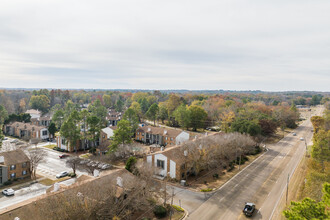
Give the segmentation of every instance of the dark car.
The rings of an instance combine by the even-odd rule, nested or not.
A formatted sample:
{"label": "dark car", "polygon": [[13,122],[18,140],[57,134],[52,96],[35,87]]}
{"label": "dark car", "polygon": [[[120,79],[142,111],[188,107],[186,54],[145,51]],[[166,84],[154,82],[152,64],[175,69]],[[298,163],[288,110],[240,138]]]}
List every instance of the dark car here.
{"label": "dark car", "polygon": [[244,206],[243,212],[246,216],[251,217],[253,214],[255,210],[255,204],[253,203],[245,203],[245,208]]}
{"label": "dark car", "polygon": [[58,158],[62,159],[70,156],[66,154],[63,154],[58,156],[60,157]]}

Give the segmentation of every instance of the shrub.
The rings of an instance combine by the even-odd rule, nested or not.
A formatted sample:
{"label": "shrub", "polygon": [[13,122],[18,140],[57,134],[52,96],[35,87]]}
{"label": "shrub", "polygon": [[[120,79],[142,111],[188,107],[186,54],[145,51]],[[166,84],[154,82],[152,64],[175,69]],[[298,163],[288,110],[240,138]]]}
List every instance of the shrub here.
{"label": "shrub", "polygon": [[17,181],[19,179],[15,178],[14,177],[13,181]]}
{"label": "shrub", "polygon": [[172,205],[173,208],[180,212],[184,212],[184,211],[181,207],[174,205]]}
{"label": "shrub", "polygon": [[129,171],[130,173],[131,171],[132,173],[133,167],[137,161],[136,157],[132,156],[130,157],[129,157],[126,163],[125,169]]}
{"label": "shrub", "polygon": [[214,174],[213,173],[213,178],[218,179],[219,177],[218,173]]}
{"label": "shrub", "polygon": [[6,186],[8,185],[11,185],[13,183],[9,180],[5,182],[2,184]]}
{"label": "shrub", "polygon": [[155,206],[154,210],[153,211],[155,215],[157,218],[161,218],[166,217],[167,213],[167,211],[165,207],[158,205],[160,206]]}
{"label": "shrub", "polygon": [[69,177],[70,176],[72,178],[76,177],[76,174],[74,173],[70,173]]}
{"label": "shrub", "polygon": [[207,189],[201,189],[201,192],[209,192],[214,190],[210,188],[205,188]]}
{"label": "shrub", "polygon": [[89,153],[94,154],[96,152],[96,148],[93,147],[89,149]]}

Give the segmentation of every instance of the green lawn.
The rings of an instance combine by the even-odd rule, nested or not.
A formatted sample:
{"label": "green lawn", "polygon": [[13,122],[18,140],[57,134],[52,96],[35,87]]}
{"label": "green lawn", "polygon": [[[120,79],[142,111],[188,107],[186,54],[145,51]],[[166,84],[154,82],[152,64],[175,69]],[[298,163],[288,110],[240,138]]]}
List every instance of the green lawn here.
{"label": "green lawn", "polygon": [[58,145],[52,144],[50,145],[42,146],[50,149],[52,149]]}

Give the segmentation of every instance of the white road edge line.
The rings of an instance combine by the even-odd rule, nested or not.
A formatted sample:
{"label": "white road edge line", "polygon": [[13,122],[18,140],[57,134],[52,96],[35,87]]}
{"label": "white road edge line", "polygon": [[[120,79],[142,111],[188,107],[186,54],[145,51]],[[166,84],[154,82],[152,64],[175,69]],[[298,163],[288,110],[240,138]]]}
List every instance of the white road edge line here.
{"label": "white road edge line", "polygon": [[[282,197],[284,192],[285,192],[286,188],[287,187],[284,187],[281,193],[281,195],[278,199],[274,207],[270,217],[269,220],[271,220],[278,205],[278,204]],[[303,155],[304,155],[306,150],[305,149],[306,148],[302,148],[305,150],[302,152],[304,152],[300,160],[298,162],[295,166],[295,167],[291,173],[289,177],[290,181],[291,179],[291,177],[295,171],[298,165],[299,165],[303,158]]]}

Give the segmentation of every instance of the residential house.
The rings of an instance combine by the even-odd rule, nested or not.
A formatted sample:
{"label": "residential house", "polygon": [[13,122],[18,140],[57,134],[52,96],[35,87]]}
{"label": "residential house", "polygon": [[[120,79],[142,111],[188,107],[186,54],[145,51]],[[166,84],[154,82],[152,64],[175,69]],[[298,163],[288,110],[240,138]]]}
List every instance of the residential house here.
{"label": "residential house", "polygon": [[36,118],[40,118],[42,114],[43,113],[38,110],[34,109],[30,109],[28,110],[24,113],[29,114],[31,115],[31,119]]}
{"label": "residential house", "polygon": [[146,159],[147,163],[153,166],[158,168],[158,170],[156,174],[161,176],[164,177],[168,175],[170,176],[168,177],[175,179],[180,180],[185,177],[184,172],[185,174],[185,156],[181,149],[180,150],[180,146],[176,146],[176,147],[166,149],[163,151],[150,154],[146,156]]}
{"label": "residential house", "polygon": [[31,175],[30,170],[30,164],[29,159],[26,155],[22,150],[19,149],[17,150],[5,152],[0,152],[0,185],[9,180],[19,179],[30,178]]}
{"label": "residential house", "polygon": [[190,134],[187,132],[177,129],[173,129],[160,127],[146,126],[142,126],[144,127],[139,127],[136,132],[135,139],[137,141],[144,142],[142,143],[149,144],[154,144],[162,146],[170,146],[179,145],[189,140]]}
{"label": "residential house", "polygon": [[50,123],[51,125],[52,116],[49,114],[48,114],[35,118],[31,118],[31,124],[41,126],[49,127]]}
{"label": "residential house", "polygon": [[44,126],[32,125],[34,124],[28,123],[19,122],[15,122],[5,125],[4,133],[7,135],[18,137],[27,140],[34,138],[38,138],[44,140],[48,138],[49,138],[49,133],[48,129]]}
{"label": "residential house", "polygon": [[106,119],[108,121],[108,125],[111,126],[117,126],[118,122],[122,119],[122,112],[118,112],[112,109],[109,109]]}
{"label": "residential house", "polygon": [[110,138],[114,135],[114,131],[118,128],[115,126],[112,126],[108,127],[101,129],[100,136],[100,146],[99,144],[98,148],[101,153],[103,152],[106,152],[108,149],[108,147],[111,143]]}
{"label": "residential house", "polygon": [[[98,147],[99,145],[99,141],[94,142],[90,140],[87,140],[81,139],[77,141],[75,146],[73,146],[70,144],[68,144],[66,138],[65,138],[58,133],[54,136],[56,136],[56,141],[58,149],[59,148],[70,152],[74,152],[75,150],[79,151],[83,150],[87,150],[91,148],[91,146]],[[96,145],[96,146],[93,145],[97,144]]]}

